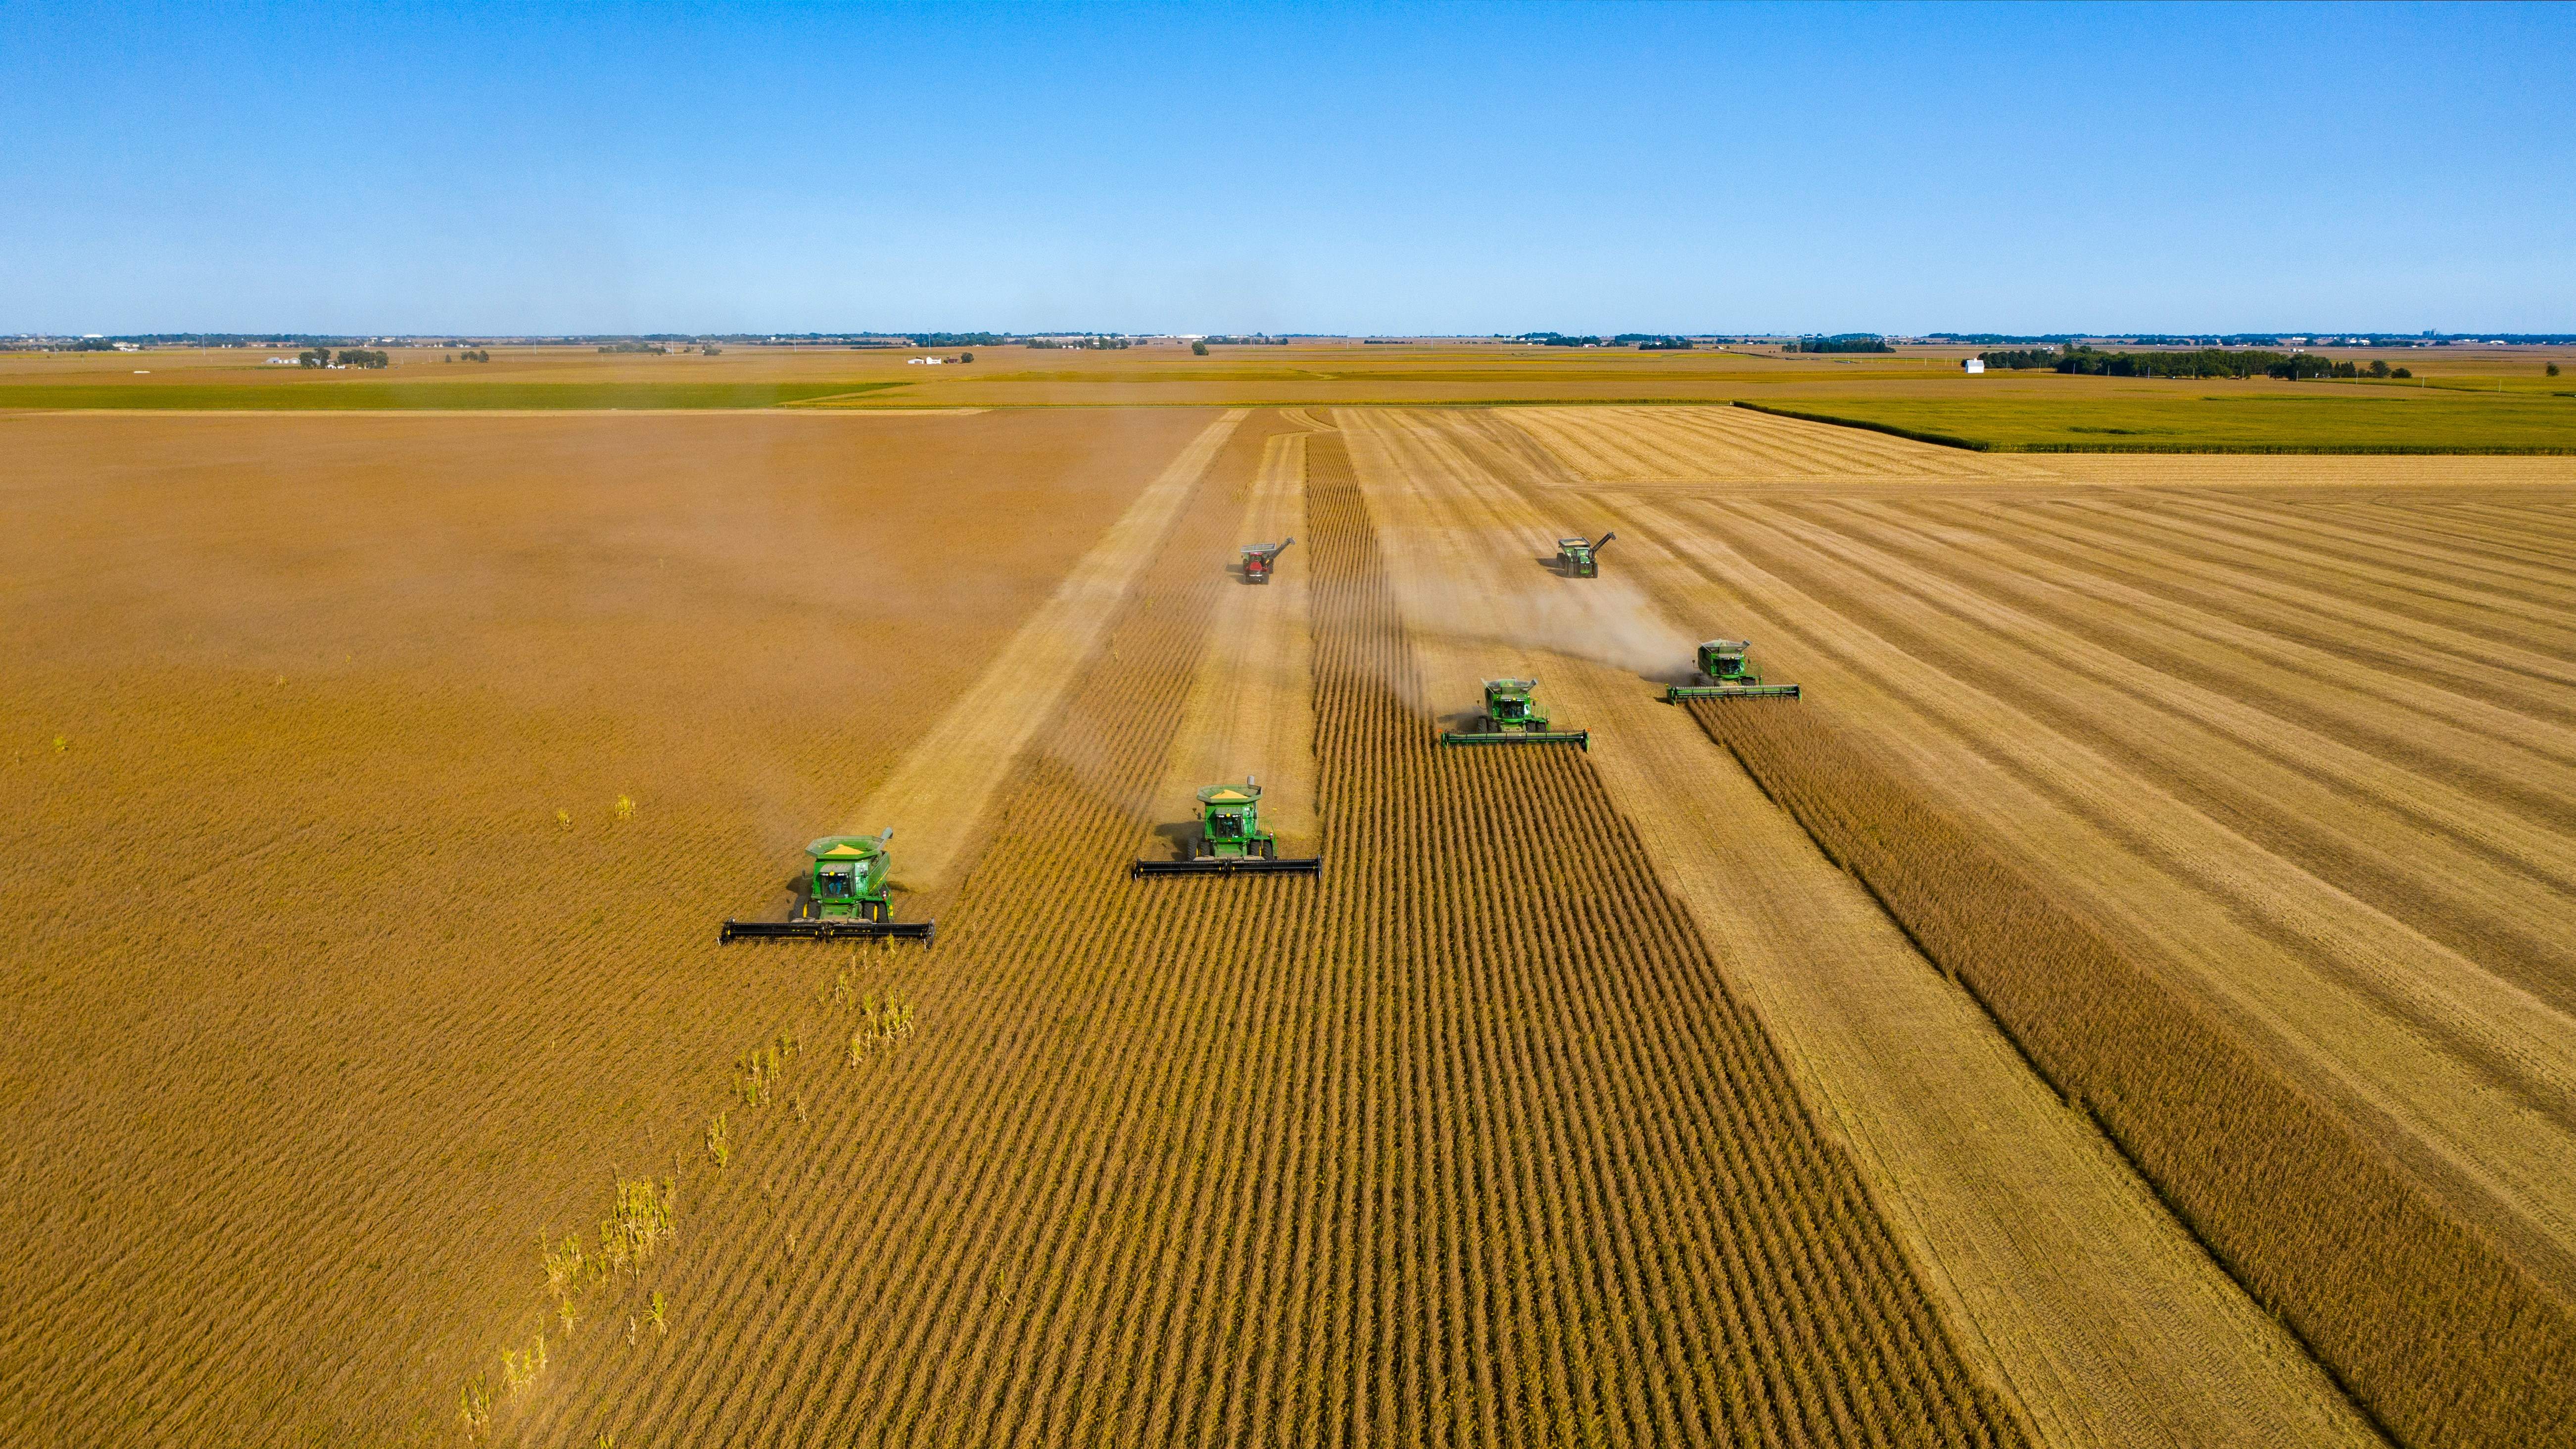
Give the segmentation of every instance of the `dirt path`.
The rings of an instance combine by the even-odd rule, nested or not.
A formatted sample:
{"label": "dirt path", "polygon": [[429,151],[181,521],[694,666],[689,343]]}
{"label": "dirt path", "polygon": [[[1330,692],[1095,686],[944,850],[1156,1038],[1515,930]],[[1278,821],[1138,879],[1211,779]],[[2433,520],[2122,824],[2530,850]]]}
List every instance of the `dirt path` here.
{"label": "dirt path", "polygon": [[[1169,767],[1155,795],[1154,819],[1169,824],[1196,820],[1196,790],[1213,783],[1258,777],[1263,825],[1279,837],[1282,855],[1310,855],[1317,845],[1307,556],[1303,542],[1280,555],[1270,584],[1241,584],[1223,591],[1211,621],[1209,643],[1188,696]],[[1259,472],[1247,481],[1242,542],[1274,542],[1298,535],[1303,529],[1307,438],[1303,433],[1281,433],[1266,439]],[[1237,567],[1233,558],[1209,560],[1209,566]]]}
{"label": "dirt path", "polygon": [[1065,692],[1099,641],[1131,584],[1151,559],[1213,458],[1250,412],[1241,409],[1224,412],[1184,449],[1089,550],[1051,597],[902,761],[850,822],[852,831],[896,830],[895,871],[898,886],[912,892],[935,892],[953,885],[984,825],[983,817],[994,792],[1032,736],[1056,715]]}
{"label": "dirt path", "polygon": [[[1621,538],[1599,581],[1536,580],[1565,598],[1545,607],[1558,618],[1599,620],[1603,659],[1541,650],[1509,655],[1509,666],[1539,672],[1563,722],[1595,731],[1592,764],[1639,833],[1660,877],[1681,899],[1789,1058],[1808,1100],[1845,1135],[1874,1195],[1969,1350],[2017,1397],[2051,1444],[2369,1444],[2376,1436],[2309,1358],[2228,1279],[2091,1127],[2039,1081],[1978,1006],[1916,953],[1872,902],[1679,711],[1661,704],[1634,656],[1640,639],[1750,630],[1646,528]],[[1390,554],[1404,587],[1419,654],[1497,658],[1492,645],[1469,643],[1483,618],[1530,612],[1516,541],[1552,527],[1466,428],[1428,418],[1345,414]],[[1448,613],[1420,613],[1418,600],[1438,600]],[[1581,643],[1569,625],[1555,635],[1567,648]]]}

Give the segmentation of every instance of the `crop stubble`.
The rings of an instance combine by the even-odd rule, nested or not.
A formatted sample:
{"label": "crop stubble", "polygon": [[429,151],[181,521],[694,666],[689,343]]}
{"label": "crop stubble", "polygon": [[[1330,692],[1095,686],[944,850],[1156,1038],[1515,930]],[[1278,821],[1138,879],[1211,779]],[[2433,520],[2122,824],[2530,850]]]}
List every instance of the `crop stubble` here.
{"label": "crop stubble", "polygon": [[[1684,468],[1654,491],[1590,496],[1681,554],[1664,583],[1724,601],[1772,662],[1912,780],[2155,970],[2243,1030],[2266,1065],[2341,1108],[2361,1134],[2393,1151],[2455,1213],[2560,1287],[2569,1283],[2565,906],[2569,623],[2564,488],[2486,487],[2472,460],[2425,459],[2404,489],[2373,468],[2369,488],[2322,495],[2346,464],[2282,460],[2236,478],[2297,487],[2038,493],[1917,487],[1758,497],[1701,482],[1717,470]],[[2179,481],[2219,482],[2206,467],[2177,469]]]}
{"label": "crop stubble", "polygon": [[[1529,551],[1589,509],[1578,497],[1528,494],[1533,461],[1486,420],[1345,413],[1397,575],[1417,655],[1455,658],[1450,687],[1472,690],[1475,673],[1537,672],[1561,721],[1595,730],[1594,765],[1730,976],[1750,996],[1797,1071],[1808,1100],[1827,1112],[1966,1343],[2019,1399],[2048,1443],[2369,1443],[2377,1437],[2315,1364],[2226,1277],[2082,1115],[2069,1112],[1969,997],[1948,983],[1737,769],[1711,766],[1708,741],[1685,713],[1659,703],[1660,679],[1677,676],[1693,636],[1663,614],[1695,608],[1700,634],[1727,628],[1728,611],[1660,586],[1649,600],[1636,580],[1660,581],[1678,541],[1651,529],[1624,533],[1598,580],[1567,584],[1528,567]],[[1557,650],[1520,649],[1495,638],[1489,620],[1551,619]]]}
{"label": "crop stubble", "polygon": [[598,1346],[522,1427],[536,1437],[681,1435],[693,1442],[1689,1442],[2015,1443],[2020,1430],[1962,1364],[1842,1156],[1810,1124],[1777,1057],[1736,1004],[1580,755],[1557,751],[1443,755],[1410,696],[1410,656],[1341,439],[1308,438],[1318,784],[1329,871],[1321,881],[1127,881],[1122,861],[1158,782],[1224,579],[1205,567],[1241,515],[1206,488],[1067,703],[1060,745],[1030,753],[1008,791],[1012,807],[928,954],[855,956],[920,998],[920,1039],[882,1062],[811,1074],[812,1126],[771,1115],[705,1204],[707,1247],[672,1287],[697,1317],[664,1344]]}
{"label": "crop stubble", "polygon": [[[614,1166],[653,1167],[728,1060],[801,989],[742,951],[717,952],[711,920],[759,904],[807,838],[850,806],[1061,575],[1060,536],[1093,536],[1205,419],[1032,416],[983,420],[762,417],[485,419],[15,418],[0,481],[14,525],[0,542],[14,625],[0,640],[0,811],[14,826],[0,897],[9,979],[0,1081],[10,1116],[0,1330],[0,1439],[31,1445],[391,1441],[421,1413],[442,1438],[459,1381],[534,1334],[535,1239],[595,1221]],[[919,542],[1044,517],[981,541],[987,568],[962,580]]]}

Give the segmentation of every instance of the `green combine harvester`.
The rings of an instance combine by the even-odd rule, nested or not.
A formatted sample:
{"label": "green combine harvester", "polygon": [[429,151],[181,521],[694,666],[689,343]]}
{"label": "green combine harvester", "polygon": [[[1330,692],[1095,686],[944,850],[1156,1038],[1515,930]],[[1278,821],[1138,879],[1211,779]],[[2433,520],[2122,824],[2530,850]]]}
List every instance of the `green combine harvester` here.
{"label": "green combine harvester", "polygon": [[812,862],[809,890],[793,916],[785,921],[725,920],[719,940],[726,943],[738,937],[828,939],[883,938],[933,940],[935,922],[893,922],[886,892],[890,860],[885,846],[893,834],[891,827],[877,837],[839,836],[819,838],[806,848]]}
{"label": "green combine harvester", "polygon": [[1502,679],[1484,680],[1484,710],[1475,728],[1442,732],[1442,745],[1574,743],[1588,751],[1589,731],[1557,731],[1549,729],[1549,719],[1534,700],[1537,679]]}
{"label": "green combine harvester", "polygon": [[1605,533],[1597,542],[1581,537],[1569,537],[1557,539],[1558,551],[1555,560],[1556,571],[1562,576],[1572,578],[1593,578],[1598,576],[1597,553],[1615,538],[1615,533]]}
{"label": "green combine harvester", "polygon": [[1749,659],[1750,641],[1719,639],[1702,642],[1696,650],[1696,672],[1692,683],[1668,687],[1666,701],[1747,697],[1799,697],[1801,688],[1797,684],[1766,685],[1758,668]]}
{"label": "green combine harvester", "polygon": [[1216,784],[1196,792],[1202,811],[1201,829],[1188,858],[1135,861],[1130,876],[1217,875],[1277,873],[1311,875],[1320,874],[1321,857],[1278,859],[1276,838],[1261,829],[1258,814],[1261,788],[1249,777],[1243,784]]}

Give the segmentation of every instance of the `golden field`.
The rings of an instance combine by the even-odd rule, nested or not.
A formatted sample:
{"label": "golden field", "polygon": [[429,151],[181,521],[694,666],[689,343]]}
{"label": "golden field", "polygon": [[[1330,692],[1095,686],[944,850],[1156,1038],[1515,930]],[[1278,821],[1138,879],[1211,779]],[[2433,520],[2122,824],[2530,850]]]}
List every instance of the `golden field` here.
{"label": "golden field", "polygon": [[[2576,1413],[2576,1168],[2568,888],[2576,879],[2576,458],[1987,455],[1690,401],[1828,387],[1824,362],[1309,345],[1214,356],[990,352],[952,378],[887,358],[738,348],[709,359],[498,353],[476,384],[896,386],[732,411],[2,411],[0,811],[16,825],[0,909],[10,965],[0,1438],[32,1444],[1858,1443],[2019,1445],[2568,1443]],[[781,910],[807,838],[890,825],[902,916],[939,920],[937,944],[715,943],[718,920]],[[1202,784],[1251,772],[1322,879],[1136,880]],[[1592,748],[1441,749],[1435,737],[1496,674],[1525,675]],[[1744,636],[1797,703],[1663,704],[1698,638]],[[143,385],[251,387],[235,356],[150,354]],[[1597,580],[1544,568],[1556,535],[1618,530]],[[1275,585],[1246,589],[1228,569],[1240,544],[1296,534]],[[1948,358],[1898,358],[1868,388],[1949,389]],[[67,358],[0,361],[0,389],[74,385]]]}

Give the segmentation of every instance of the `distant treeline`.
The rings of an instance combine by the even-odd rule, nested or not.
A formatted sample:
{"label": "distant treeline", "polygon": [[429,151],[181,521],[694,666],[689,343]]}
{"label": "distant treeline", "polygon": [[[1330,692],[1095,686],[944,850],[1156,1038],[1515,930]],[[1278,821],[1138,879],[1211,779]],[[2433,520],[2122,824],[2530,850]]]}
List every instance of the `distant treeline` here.
{"label": "distant treeline", "polygon": [[1786,350],[1804,353],[1886,353],[1894,351],[1882,336],[1874,334],[1839,334],[1826,337],[1802,337],[1787,345]]}
{"label": "distant treeline", "polygon": [[1211,345],[1262,346],[1287,346],[1289,339],[1283,336],[1275,337],[1265,334],[1246,335],[1211,335],[1202,340]]}
{"label": "distant treeline", "polygon": [[1025,346],[1032,349],[1059,349],[1124,350],[1132,345],[1128,339],[1121,337],[1094,336],[1089,338],[1068,339],[1030,338],[1025,341]]}
{"label": "distant treeline", "polygon": [[334,366],[350,368],[381,369],[390,365],[390,355],[382,350],[344,349],[335,356],[329,348],[315,347],[298,353],[299,366],[310,368],[325,368]]}
{"label": "distant treeline", "polygon": [[623,341],[616,343],[597,346],[597,352],[603,354],[643,354],[666,355],[670,349],[657,343],[638,341]]}
{"label": "distant treeline", "polygon": [[1620,334],[1609,337],[1590,335],[1571,335],[1552,332],[1532,332],[1517,335],[1514,340],[1548,346],[1584,347],[1634,345],[1643,350],[1690,350],[1696,345],[1692,340],[1680,336],[1664,334]]}
{"label": "distant treeline", "polygon": [[1978,355],[1989,368],[2052,371],[2069,374],[2129,377],[2220,377],[2242,379],[2257,375],[2290,380],[2372,377],[2411,377],[2411,370],[2375,360],[2366,365],[2335,361],[2314,353],[2291,353],[2254,349],[2202,348],[2190,351],[2112,352],[2084,346],[1986,351]]}

